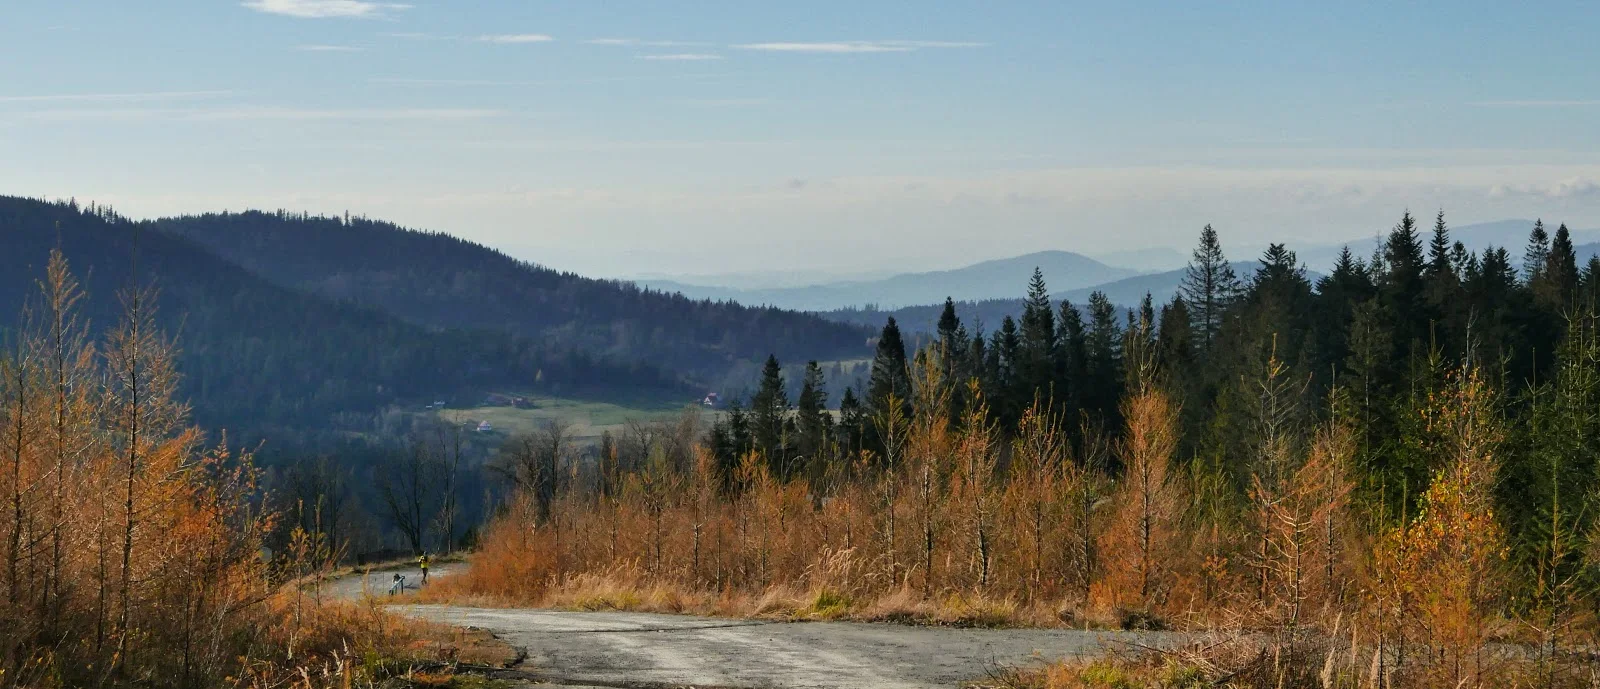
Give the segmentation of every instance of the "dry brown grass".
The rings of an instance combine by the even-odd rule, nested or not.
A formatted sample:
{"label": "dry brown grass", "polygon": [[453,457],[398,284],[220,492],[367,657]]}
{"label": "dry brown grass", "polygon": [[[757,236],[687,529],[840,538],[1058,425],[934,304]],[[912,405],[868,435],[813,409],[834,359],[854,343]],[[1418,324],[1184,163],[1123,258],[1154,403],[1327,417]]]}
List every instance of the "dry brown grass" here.
{"label": "dry brown grass", "polygon": [[363,602],[317,600],[296,587],[286,587],[269,599],[261,612],[259,629],[238,675],[226,679],[234,686],[261,689],[281,687],[314,688],[389,686],[461,686],[456,677],[465,671],[507,667],[521,659],[514,648],[485,631],[464,629],[389,614],[373,598]]}

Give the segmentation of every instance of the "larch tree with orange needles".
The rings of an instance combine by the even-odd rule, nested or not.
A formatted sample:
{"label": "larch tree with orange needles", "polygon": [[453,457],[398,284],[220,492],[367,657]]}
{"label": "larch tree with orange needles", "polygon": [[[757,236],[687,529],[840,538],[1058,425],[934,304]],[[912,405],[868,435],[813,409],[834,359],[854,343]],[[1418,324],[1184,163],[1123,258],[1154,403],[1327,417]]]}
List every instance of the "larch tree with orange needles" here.
{"label": "larch tree with orange needles", "polygon": [[1389,595],[1400,604],[1390,611],[1399,617],[1394,623],[1406,645],[1430,650],[1412,656],[1413,667],[1396,668],[1403,677],[1409,673],[1421,681],[1442,681],[1458,687],[1494,686],[1486,647],[1490,624],[1502,595],[1507,551],[1503,529],[1495,514],[1493,490],[1499,466],[1496,451],[1503,438],[1495,395],[1474,367],[1455,373],[1453,384],[1445,394],[1433,394],[1423,412],[1426,426],[1444,440],[1438,448],[1439,469],[1420,501],[1417,517],[1391,532],[1379,547],[1386,550],[1379,558]]}
{"label": "larch tree with orange needles", "polygon": [[915,397],[913,421],[907,451],[915,493],[916,511],[921,533],[920,542],[923,596],[932,596],[936,579],[936,554],[944,521],[944,504],[947,498],[945,487],[952,441],[948,408],[951,395],[950,386],[944,377],[948,366],[943,363],[944,355],[932,347],[917,353],[913,368],[912,389]]}
{"label": "larch tree with orange needles", "polygon": [[998,460],[997,434],[987,404],[975,380],[968,387],[968,408],[964,418],[962,432],[956,444],[955,452],[957,460],[954,499],[965,514],[973,549],[972,553],[978,589],[987,589],[991,582],[993,561],[995,556],[995,508],[992,484]]}
{"label": "larch tree with orange needles", "polygon": [[1117,446],[1125,469],[1113,496],[1116,513],[1101,540],[1099,550],[1110,561],[1102,581],[1105,601],[1119,607],[1137,606],[1146,612],[1162,599],[1166,580],[1171,570],[1174,530],[1181,511],[1182,488],[1171,464],[1177,441],[1177,410],[1165,392],[1146,381],[1122,405],[1127,430]]}
{"label": "larch tree with orange needles", "polygon": [[1030,591],[1035,594],[1041,592],[1046,583],[1046,568],[1052,560],[1047,554],[1053,540],[1050,536],[1060,528],[1064,495],[1071,496],[1063,477],[1064,467],[1070,463],[1065,436],[1049,406],[1036,397],[1034,403],[1023,412],[1014,442],[1009,471],[1008,492],[1012,509],[1028,560],[1028,577]]}

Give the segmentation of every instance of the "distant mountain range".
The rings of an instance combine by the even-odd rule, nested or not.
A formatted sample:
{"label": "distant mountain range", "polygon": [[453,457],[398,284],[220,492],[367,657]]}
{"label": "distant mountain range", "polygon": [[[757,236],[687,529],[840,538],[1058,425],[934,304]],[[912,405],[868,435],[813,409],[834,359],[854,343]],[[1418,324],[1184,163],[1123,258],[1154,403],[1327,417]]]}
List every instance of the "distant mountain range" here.
{"label": "distant mountain range", "polygon": [[[1148,247],[1103,253],[1093,257],[1068,251],[1046,251],[981,262],[951,270],[905,273],[871,279],[826,280],[826,271],[778,271],[770,275],[742,272],[696,276],[652,276],[634,280],[640,285],[693,298],[775,306],[787,309],[821,312],[901,309],[938,304],[948,297],[967,303],[1019,299],[1035,266],[1041,269],[1048,285],[1060,296],[1081,302],[1093,290],[1105,291],[1116,303],[1136,303],[1147,290],[1159,299],[1170,294],[1189,259],[1189,252],[1167,247]],[[1451,229],[1452,237],[1476,252],[1490,246],[1505,247],[1519,255],[1534,221],[1515,219],[1465,225]],[[1362,260],[1370,257],[1387,229],[1368,237],[1337,243],[1289,247],[1309,270],[1320,274],[1330,270],[1345,245]],[[1259,250],[1236,249],[1228,254],[1253,270]],[[1575,243],[1600,242],[1600,230],[1571,230]],[[1426,236],[1431,230],[1431,219],[1419,218],[1420,231]],[[809,279],[816,279],[815,284],[795,285]],[[1559,222],[1547,226],[1552,234]]]}
{"label": "distant mountain range", "polygon": [[[1020,317],[1024,288],[1010,286],[1010,292],[998,298],[963,298],[953,293],[946,295],[930,292],[923,303],[890,308],[863,301],[867,306],[845,305],[822,313],[825,317],[846,323],[880,327],[887,317],[894,316],[903,330],[923,334],[935,330],[945,296],[955,297],[962,320],[995,328],[1005,316]],[[1151,273],[1137,274],[1087,286],[1058,286],[1046,276],[1053,298],[1070,300],[1082,307],[1094,291],[1104,292],[1112,303],[1131,309],[1148,293],[1157,304],[1170,300],[1178,290],[1188,262],[1185,256],[1177,268]],[[1533,220],[1505,220],[1451,228],[1451,237],[1477,253],[1489,247],[1502,247],[1510,251],[1518,264],[1534,224]],[[1291,247],[1313,282],[1330,270],[1346,245],[1360,260],[1368,260],[1382,244],[1381,234],[1370,238],[1306,248]],[[1099,257],[1103,262],[1120,262],[1124,271],[1140,265],[1155,265],[1161,261],[1173,262],[1180,254],[1176,250],[1156,248],[1104,254]],[[1600,230],[1570,230],[1580,265],[1600,253]],[[1248,279],[1260,266],[1255,257],[1234,255],[1233,267],[1241,279]],[[1023,268],[1032,254],[1003,261],[992,261],[977,265],[1009,264],[1017,276],[1027,276],[1032,268]],[[1432,233],[1431,219],[1419,219],[1424,243]],[[1546,230],[1553,234],[1560,223],[1546,223]],[[1004,284],[1017,285],[1019,278],[1010,276]]]}
{"label": "distant mountain range", "polygon": [[[1069,300],[1081,309],[1086,305],[1093,291],[1104,292],[1110,301],[1121,309],[1135,308],[1148,293],[1157,307],[1172,298],[1180,288],[1186,268],[1152,274],[1138,275],[1090,287],[1052,292],[1053,300]],[[881,327],[887,317],[894,316],[901,329],[916,333],[935,332],[943,307],[942,303],[891,309],[839,309],[822,313],[825,317],[845,323]],[[966,323],[980,323],[988,330],[996,328],[1007,315],[1019,319],[1024,299],[1017,297],[1008,299],[976,300],[959,301],[956,306],[958,314]],[[1258,261],[1239,261],[1231,264],[1241,280],[1248,280],[1261,266]],[[1322,275],[1308,271],[1308,278],[1314,281]]]}
{"label": "distant mountain range", "polygon": [[843,271],[775,268],[771,270],[692,274],[645,273],[622,278],[635,283],[652,285],[663,284],[726,288],[738,290],[758,290],[792,288],[835,283],[878,280],[896,275],[898,271],[886,270],[862,271]]}
{"label": "distant mountain range", "polygon": [[874,305],[880,308],[892,308],[941,301],[947,296],[972,301],[1014,297],[1025,291],[1028,279],[1036,266],[1050,285],[1068,289],[1092,286],[1135,275],[1138,271],[1110,266],[1083,255],[1065,251],[1046,251],[1009,258],[982,262],[959,269],[901,274],[882,279],[841,282],[801,287],[752,290],[684,284],[672,281],[643,281],[643,285],[696,298],[734,301],[808,311],[825,311],[850,306]]}
{"label": "distant mountain range", "polygon": [[1167,247],[1151,247],[1145,248],[1125,250],[1093,255],[1094,258],[1108,265],[1143,272],[1164,272],[1184,267],[1192,257],[1189,252]]}

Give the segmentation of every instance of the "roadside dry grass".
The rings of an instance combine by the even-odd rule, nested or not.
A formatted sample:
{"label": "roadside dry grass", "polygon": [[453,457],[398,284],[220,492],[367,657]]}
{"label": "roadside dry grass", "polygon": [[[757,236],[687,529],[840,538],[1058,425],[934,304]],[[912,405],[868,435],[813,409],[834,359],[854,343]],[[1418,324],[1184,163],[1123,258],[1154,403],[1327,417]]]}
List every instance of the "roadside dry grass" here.
{"label": "roadside dry grass", "polygon": [[655,581],[636,567],[618,567],[604,572],[571,574],[554,580],[530,579],[496,582],[494,575],[478,570],[439,579],[420,591],[398,601],[489,607],[533,607],[583,611],[621,611],[782,620],[839,620],[965,627],[1034,627],[1116,629],[1119,617],[1113,614],[1088,617],[1067,614],[1063,606],[1021,604],[1010,598],[988,596],[974,592],[951,592],[929,597],[910,587],[901,587],[882,594],[862,596],[829,586],[802,588],[776,584],[759,592],[717,591]]}
{"label": "roadside dry grass", "polygon": [[228,678],[232,686],[262,689],[281,687],[303,687],[307,689],[366,687],[451,687],[459,689],[496,686],[485,682],[482,672],[513,665],[521,659],[516,649],[482,630],[470,630],[393,615],[372,599],[359,602],[325,599],[321,600],[297,586],[287,586],[266,602],[265,624],[258,630],[258,637],[238,676]]}

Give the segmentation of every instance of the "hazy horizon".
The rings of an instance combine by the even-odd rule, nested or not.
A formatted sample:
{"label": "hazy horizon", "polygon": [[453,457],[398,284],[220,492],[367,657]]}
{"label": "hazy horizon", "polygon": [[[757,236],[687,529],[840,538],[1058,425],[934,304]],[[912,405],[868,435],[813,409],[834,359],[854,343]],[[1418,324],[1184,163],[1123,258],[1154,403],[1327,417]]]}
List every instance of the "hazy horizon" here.
{"label": "hazy horizon", "polygon": [[1517,217],[1600,228],[1600,93],[1590,75],[1600,14],[1579,3],[1518,7],[1485,2],[1402,8],[1384,4],[1224,9],[1165,4],[1138,8],[1072,8],[1053,3],[903,5],[699,3],[692,6],[485,1],[465,13],[450,3],[317,0],[70,4],[23,0],[0,11],[0,56],[10,65],[49,64],[49,69],[13,69],[0,91],[0,193],[103,202],[134,218],[254,208],[362,215],[459,235],[553,267],[596,276],[715,274],[760,269],[847,273],[932,270],[1047,249],[1094,254],[1150,247],[1189,248],[1204,223],[1216,226],[1227,247],[1334,242],[1381,233],[1407,209],[1425,218],[1441,207],[1457,226]]}

